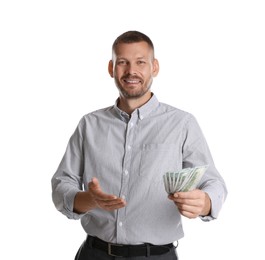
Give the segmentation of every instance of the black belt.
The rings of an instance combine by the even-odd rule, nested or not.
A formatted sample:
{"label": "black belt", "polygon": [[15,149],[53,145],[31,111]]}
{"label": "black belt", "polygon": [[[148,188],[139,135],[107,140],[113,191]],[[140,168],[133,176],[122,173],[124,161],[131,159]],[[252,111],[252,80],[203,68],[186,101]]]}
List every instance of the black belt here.
{"label": "black belt", "polygon": [[164,245],[154,245],[150,244],[132,245],[126,245],[109,243],[102,240],[96,237],[88,236],[87,237],[86,242],[90,247],[99,249],[111,256],[120,257],[128,257],[141,256],[160,255],[164,254],[170,251],[170,250],[173,246],[173,244],[172,243]]}

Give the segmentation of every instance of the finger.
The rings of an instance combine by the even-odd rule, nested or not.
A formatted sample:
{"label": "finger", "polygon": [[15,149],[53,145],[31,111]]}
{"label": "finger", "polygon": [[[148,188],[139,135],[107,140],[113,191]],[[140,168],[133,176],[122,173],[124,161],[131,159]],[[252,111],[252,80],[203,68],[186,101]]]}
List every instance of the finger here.
{"label": "finger", "polygon": [[200,213],[200,208],[195,206],[193,206],[182,204],[177,204],[176,202],[176,207],[177,205],[179,212],[180,210],[180,213],[188,217],[197,217]]}
{"label": "finger", "polygon": [[126,202],[122,199],[119,198],[115,200],[108,200],[110,201],[102,200],[96,200],[96,201],[100,207],[106,210],[112,210],[121,208],[125,206],[126,204]]}
{"label": "finger", "polygon": [[178,193],[174,193],[173,196],[174,198],[187,199],[194,197],[195,196],[191,193],[193,192],[176,192]]}
{"label": "finger", "polygon": [[182,215],[190,219],[193,219],[198,217],[198,214],[196,214],[192,212],[179,210],[181,215]]}
{"label": "finger", "polygon": [[125,206],[126,202],[125,204],[125,201],[119,200],[117,202],[113,203],[114,202],[108,203],[110,202],[106,203],[105,201],[101,201],[102,206],[111,208],[112,207],[120,207]]}
{"label": "finger", "polygon": [[107,211],[111,211],[119,209],[124,207],[126,205],[122,204],[118,204],[116,205],[101,207],[101,208]]}
{"label": "finger", "polygon": [[181,204],[188,204],[196,206],[198,202],[197,203],[197,199],[193,199],[181,198],[177,195],[179,194],[174,193],[176,194],[172,194],[168,196],[168,198],[176,203]]}
{"label": "finger", "polygon": [[101,188],[99,182],[97,178],[93,177],[89,183],[88,185],[90,189],[97,190],[101,190]]}
{"label": "finger", "polygon": [[106,201],[107,202],[112,201],[117,199],[117,196],[111,194],[107,194],[101,191],[92,191],[92,193],[95,199],[102,201]]}
{"label": "finger", "polygon": [[120,198],[107,200],[106,199],[96,198],[95,200],[102,205],[111,205],[109,206],[122,203],[126,203],[125,202],[124,200]]}
{"label": "finger", "polygon": [[199,207],[195,206],[197,205],[183,204],[175,202],[175,204],[178,208],[180,210],[185,211],[192,212],[194,213],[199,212]]}
{"label": "finger", "polygon": [[196,206],[200,206],[202,204],[200,200],[196,199],[181,199],[177,198],[179,199],[174,199],[174,203],[175,202],[178,204],[183,205]]}
{"label": "finger", "polygon": [[99,182],[97,178],[93,177],[91,181],[90,183],[89,181],[88,187],[90,191],[93,195],[94,197],[103,200],[112,200],[117,198],[117,196],[110,194],[104,193],[101,188]]}

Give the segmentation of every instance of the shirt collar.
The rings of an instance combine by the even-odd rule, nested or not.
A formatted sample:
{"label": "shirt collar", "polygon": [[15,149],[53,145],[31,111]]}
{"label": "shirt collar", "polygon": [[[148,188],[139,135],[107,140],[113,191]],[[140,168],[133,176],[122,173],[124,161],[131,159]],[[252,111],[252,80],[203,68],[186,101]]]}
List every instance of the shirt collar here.
{"label": "shirt collar", "polygon": [[[148,116],[149,114],[159,106],[159,102],[156,96],[152,92],[152,96],[149,101],[142,106],[136,109],[133,113],[137,113],[139,119],[141,120]],[[129,115],[125,112],[120,109],[117,105],[118,105],[118,100],[120,99],[117,99],[115,103],[114,108],[118,113],[123,120],[124,118],[128,120],[129,119]]]}

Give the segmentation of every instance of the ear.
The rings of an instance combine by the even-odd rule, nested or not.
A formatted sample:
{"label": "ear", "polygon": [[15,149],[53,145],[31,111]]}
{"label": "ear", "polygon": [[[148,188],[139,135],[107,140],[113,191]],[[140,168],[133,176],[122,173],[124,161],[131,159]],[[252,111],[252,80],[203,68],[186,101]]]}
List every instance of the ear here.
{"label": "ear", "polygon": [[109,74],[113,79],[113,62],[111,59],[108,64],[108,70]]}
{"label": "ear", "polygon": [[157,75],[159,72],[159,63],[157,59],[154,59],[153,62],[153,77],[157,76]]}

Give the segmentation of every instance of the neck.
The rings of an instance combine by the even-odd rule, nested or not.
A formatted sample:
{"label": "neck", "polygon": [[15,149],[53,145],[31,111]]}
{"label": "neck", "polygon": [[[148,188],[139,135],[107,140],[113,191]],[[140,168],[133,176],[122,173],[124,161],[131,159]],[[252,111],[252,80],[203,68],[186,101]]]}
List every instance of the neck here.
{"label": "neck", "polygon": [[137,98],[126,98],[122,96],[119,97],[118,107],[125,112],[130,115],[136,109],[140,107],[149,101],[152,96],[152,94],[149,90],[144,96]]}

